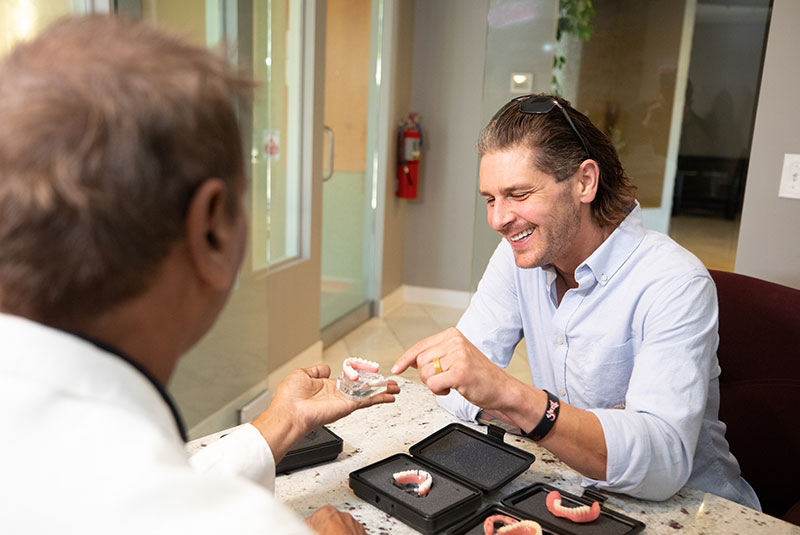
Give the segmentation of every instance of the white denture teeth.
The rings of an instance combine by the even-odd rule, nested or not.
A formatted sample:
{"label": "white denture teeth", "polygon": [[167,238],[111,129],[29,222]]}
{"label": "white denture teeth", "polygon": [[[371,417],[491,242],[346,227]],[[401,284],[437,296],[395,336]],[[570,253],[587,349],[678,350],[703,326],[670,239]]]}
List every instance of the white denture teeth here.
{"label": "white denture teeth", "polygon": [[542,528],[540,524],[534,521],[528,520],[523,520],[516,523],[507,525],[500,528],[495,532],[498,535],[542,535]]}
{"label": "white denture teeth", "polygon": [[393,474],[393,484],[405,491],[418,496],[426,496],[432,487],[433,479],[431,474],[424,470],[412,469],[399,472]]}

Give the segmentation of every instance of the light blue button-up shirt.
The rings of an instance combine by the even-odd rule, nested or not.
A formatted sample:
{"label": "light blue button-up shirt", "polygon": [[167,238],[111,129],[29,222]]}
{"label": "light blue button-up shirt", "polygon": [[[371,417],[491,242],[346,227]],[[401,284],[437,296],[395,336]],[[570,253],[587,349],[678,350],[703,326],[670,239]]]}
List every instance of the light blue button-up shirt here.
{"label": "light blue button-up shirt", "polygon": [[[705,267],[697,258],[663,234],[644,229],[638,204],[617,229],[574,271],[578,287],[567,291],[558,305],[553,267],[523,269],[516,266],[512,249],[504,239],[495,250],[473,300],[456,327],[491,360],[505,369],[518,342],[524,335],[533,385],[550,391],[571,405],[594,412],[602,426],[608,451],[606,481],[585,478],[583,483],[651,500],[665,500],[686,485],[759,509],[758,499],[750,486],[741,478],[739,466],[724,437],[725,425],[718,420],[720,367],[715,353],[718,343],[718,306],[715,286]],[[479,410],[454,391],[439,399],[440,404],[462,419],[473,421]]]}

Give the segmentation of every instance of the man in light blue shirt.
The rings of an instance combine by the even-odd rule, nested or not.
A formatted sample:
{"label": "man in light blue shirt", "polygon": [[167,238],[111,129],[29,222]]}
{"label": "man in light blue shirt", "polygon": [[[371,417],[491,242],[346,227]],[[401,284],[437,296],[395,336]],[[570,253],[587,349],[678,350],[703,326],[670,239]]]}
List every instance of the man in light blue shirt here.
{"label": "man in light blue shirt", "polygon": [[[487,201],[489,224],[505,238],[496,249],[467,311],[455,327],[419,342],[396,362],[393,374],[413,365],[444,407],[463,419],[474,421],[480,409],[516,426],[584,476],[584,483],[650,500],[666,500],[686,484],[758,509],[758,498],[744,479],[724,437],[725,425],[718,420],[720,368],[715,354],[718,343],[716,288],[702,262],[664,235],[644,229],[634,190],[609,139],[567,102],[545,94],[514,99],[496,114],[479,137],[481,193]],[[525,337],[534,387],[504,373],[516,344]]]}

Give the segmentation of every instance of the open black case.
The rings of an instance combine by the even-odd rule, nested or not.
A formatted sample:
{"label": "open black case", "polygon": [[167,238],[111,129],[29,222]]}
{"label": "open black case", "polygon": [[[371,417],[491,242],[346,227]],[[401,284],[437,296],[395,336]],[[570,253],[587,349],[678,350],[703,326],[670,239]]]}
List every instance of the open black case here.
{"label": "open black case", "polygon": [[[484,434],[460,424],[450,424],[409,448],[410,455],[400,453],[350,473],[350,486],[359,497],[425,534],[438,533],[474,514],[481,508],[483,495],[501,487],[526,470],[535,459],[534,455],[504,443],[501,434]],[[393,485],[393,473],[412,469],[421,469],[429,472],[434,479],[430,492],[422,497],[410,494]]]}
{"label": "open black case", "polygon": [[[502,429],[490,425],[486,434],[454,422],[409,448],[409,454],[399,453],[350,473],[349,483],[356,495],[424,534],[445,533],[452,535],[483,535],[483,520],[492,515],[501,514],[522,520],[527,519],[539,522],[546,535],[634,534],[646,526],[641,522],[601,506],[601,517],[591,523],[579,524],[553,516],[545,506],[546,495],[552,490],[559,490],[565,506],[591,505],[592,500],[565,492],[546,484],[538,483],[524,488],[497,502],[499,493],[494,493],[531,466],[535,459],[534,455],[504,442]],[[429,493],[422,497],[410,494],[393,485],[393,473],[420,468],[433,476],[433,484]]]}
{"label": "open black case", "polygon": [[304,437],[288,451],[284,457],[276,466],[276,474],[283,474],[287,472],[323,463],[335,459],[343,450],[343,442],[341,438],[324,426],[312,431]]}
{"label": "open black case", "polygon": [[538,483],[522,489],[503,499],[502,504],[511,511],[511,515],[518,518],[534,520],[541,524],[544,532],[556,535],[624,535],[632,534],[643,530],[646,525],[642,522],[607,508],[601,505],[599,518],[589,523],[575,523],[569,520],[552,515],[546,507],[546,497],[550,492],[556,490],[560,492],[563,506],[572,507],[584,505],[592,505],[593,500],[585,496],[580,497],[544,483]]}

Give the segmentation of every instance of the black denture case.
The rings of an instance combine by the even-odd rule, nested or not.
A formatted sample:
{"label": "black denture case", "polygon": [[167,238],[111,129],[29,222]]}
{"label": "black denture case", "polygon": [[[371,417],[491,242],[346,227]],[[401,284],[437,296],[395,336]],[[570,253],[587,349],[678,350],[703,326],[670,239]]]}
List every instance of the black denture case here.
{"label": "black denture case", "polygon": [[[350,473],[349,483],[356,495],[413,528],[426,534],[439,533],[473,515],[481,508],[483,495],[501,487],[529,468],[535,459],[534,455],[503,442],[502,432],[485,434],[455,422],[443,428],[409,448],[410,455],[399,453]],[[432,487],[426,496],[415,496],[393,485],[393,473],[413,469],[423,469],[433,476]]]}
{"label": "black denture case", "polygon": [[[586,523],[575,523],[567,519],[557,517],[549,512],[546,505],[546,497],[553,490],[559,491],[564,506],[573,507],[584,505],[592,506],[593,500],[585,496],[580,497],[544,483],[536,483],[512,494],[502,500],[503,514],[522,520],[527,519],[536,521],[542,526],[544,534],[561,535],[630,535],[643,530],[646,525],[642,522],[612,510],[601,504],[600,515],[596,520]],[[455,535],[483,533],[482,527],[484,519],[494,513],[477,515],[448,533]],[[480,531],[474,531],[478,525],[482,526]]]}
{"label": "black denture case", "polygon": [[335,459],[343,450],[343,442],[341,438],[324,426],[312,431],[304,437],[288,451],[284,457],[276,466],[276,474],[283,474],[287,472],[323,463]]}

